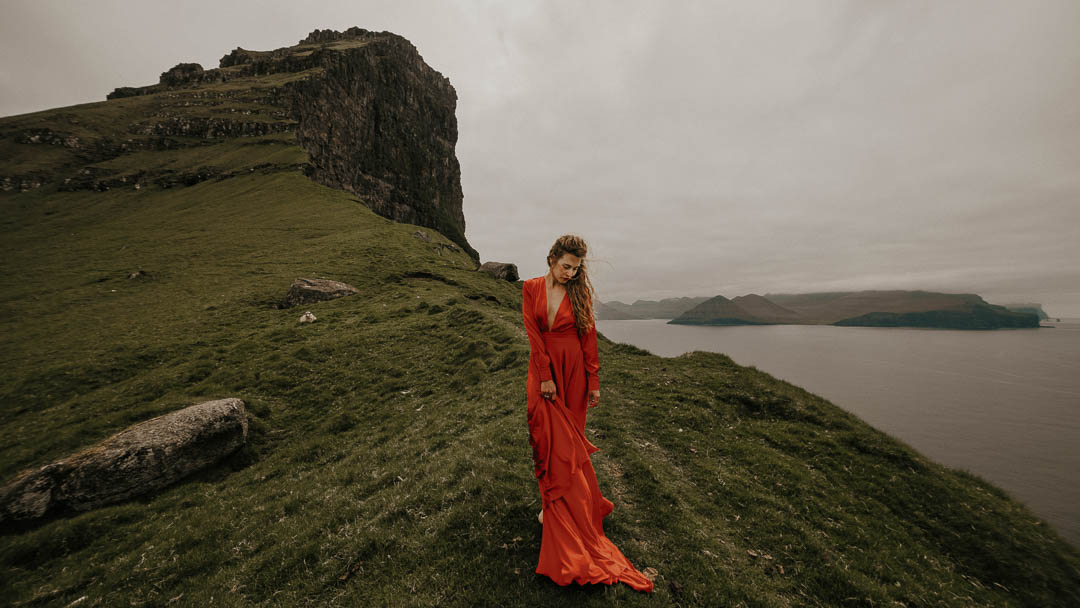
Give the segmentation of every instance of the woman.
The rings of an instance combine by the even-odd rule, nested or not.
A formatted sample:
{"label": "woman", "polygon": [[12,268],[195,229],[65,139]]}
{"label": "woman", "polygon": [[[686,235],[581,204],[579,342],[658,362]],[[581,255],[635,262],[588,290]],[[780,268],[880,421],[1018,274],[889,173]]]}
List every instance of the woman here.
{"label": "woman", "polygon": [[597,337],[593,314],[592,286],[585,267],[586,242],[576,235],[562,235],[551,248],[547,260],[548,274],[524,281],[522,310],[531,350],[526,388],[528,404],[527,417],[536,476],[543,501],[540,518],[543,528],[539,562],[535,573],[547,575],[558,585],[625,582],[635,589],[652,592],[654,583],[631,564],[603,532],[602,519],[613,511],[614,504],[601,495],[589,454],[599,450],[585,436],[586,409],[599,405]]}

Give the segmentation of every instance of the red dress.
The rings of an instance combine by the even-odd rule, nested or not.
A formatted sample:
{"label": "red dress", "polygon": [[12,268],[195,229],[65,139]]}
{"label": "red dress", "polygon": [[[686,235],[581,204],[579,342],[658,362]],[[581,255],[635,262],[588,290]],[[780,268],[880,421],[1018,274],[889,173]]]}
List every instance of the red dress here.
{"label": "red dress", "polygon": [[[523,287],[523,317],[531,348],[530,362],[526,387],[528,404],[527,415],[535,472],[541,494],[544,517],[539,562],[535,572],[546,575],[559,585],[594,583],[612,584],[621,581],[640,591],[653,591],[653,583],[634,567],[604,533],[601,520],[613,511],[614,504],[601,494],[589,454],[599,450],[584,434],[588,390],[599,389],[596,325],[583,337],[578,336],[569,294],[564,295],[551,327],[547,328],[547,300],[545,276],[525,280]],[[540,384],[545,380],[554,380],[557,394],[550,401],[541,395]]]}

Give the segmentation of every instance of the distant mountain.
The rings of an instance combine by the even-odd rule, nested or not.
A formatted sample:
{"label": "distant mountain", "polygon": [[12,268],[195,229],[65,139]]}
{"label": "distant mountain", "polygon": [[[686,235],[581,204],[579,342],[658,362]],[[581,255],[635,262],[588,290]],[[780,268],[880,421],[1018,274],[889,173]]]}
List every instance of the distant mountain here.
{"label": "distant mountain", "polygon": [[770,320],[753,315],[737,303],[721,295],[718,295],[701,303],[668,322],[674,324],[711,325],[747,325],[770,324]]}
{"label": "distant mountain", "polygon": [[[707,297],[688,297],[666,298],[658,301],[646,300],[637,300],[632,304],[626,304],[618,301],[602,302],[603,308],[598,308],[599,319],[652,319],[656,318],[669,319],[677,317],[688,310],[711,298]],[[605,310],[609,311],[610,317],[603,316]],[[631,316],[613,316],[618,314]]]}
{"label": "distant mountain", "polygon": [[990,304],[976,294],[953,294],[923,291],[887,290],[869,290],[856,292],[829,292],[798,294],[767,294],[763,296],[751,294],[730,300],[719,295],[669,322],[676,324],[734,325],[739,324],[827,324],[848,326],[931,327],[966,329],[988,329],[1010,327],[1039,327],[1039,318],[1035,313],[1011,311],[1004,307]]}
{"label": "distant mountain", "polygon": [[800,313],[775,303],[762,296],[755,294],[742,295],[731,300],[738,307],[757,318],[767,320],[773,323],[798,323],[804,319]]}
{"label": "distant mountain", "polygon": [[[611,304],[598,301],[596,308],[597,319],[606,320],[625,320],[640,319],[642,318],[625,311],[623,308],[612,306]],[[616,302],[616,304],[620,304],[629,310],[630,306]]]}

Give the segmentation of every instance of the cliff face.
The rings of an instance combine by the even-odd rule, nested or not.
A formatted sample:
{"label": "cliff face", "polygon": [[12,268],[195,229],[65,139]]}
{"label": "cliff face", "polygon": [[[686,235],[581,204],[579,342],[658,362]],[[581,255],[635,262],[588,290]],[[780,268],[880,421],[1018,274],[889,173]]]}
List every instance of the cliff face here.
{"label": "cliff face", "polygon": [[[145,87],[121,87],[109,94],[110,99],[192,90],[228,83],[259,81],[258,101],[280,109],[280,114],[295,121],[290,128],[309,157],[306,173],[318,183],[350,192],[375,212],[392,220],[433,227],[464,248],[475,261],[480,256],[466,241],[459,164],[455,154],[457,136],[456,93],[448,79],[427,65],[409,40],[389,32],[373,32],[355,27],[344,31],[316,30],[295,46],[262,52],[238,48],[221,59],[219,68],[205,70],[198,64],[182,63],[162,74],[158,84]],[[244,97],[244,92],[235,90],[228,95]]]}
{"label": "cliff face", "polygon": [[454,151],[457,138],[456,93],[449,80],[428,66],[407,39],[392,35],[366,38],[370,43],[325,55],[322,62],[325,71],[319,76],[290,83],[292,116],[298,121],[297,139],[310,155],[314,179],[325,185],[353,192],[376,213],[398,221],[433,227],[463,247],[475,258],[479,257],[466,240],[459,164]]}

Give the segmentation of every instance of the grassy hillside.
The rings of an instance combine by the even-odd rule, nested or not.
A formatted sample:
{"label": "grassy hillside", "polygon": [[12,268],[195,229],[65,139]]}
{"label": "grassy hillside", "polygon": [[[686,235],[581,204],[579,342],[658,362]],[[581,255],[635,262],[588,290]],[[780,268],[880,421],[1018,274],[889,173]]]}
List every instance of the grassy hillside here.
{"label": "grassy hillside", "polygon": [[[141,420],[200,401],[233,396],[246,401],[251,418],[248,446],[227,461],[150,496],[5,532],[0,547],[0,591],[14,606],[115,605],[431,606],[596,604],[714,606],[1067,606],[1080,604],[1080,555],[1030,511],[978,477],[939,466],[817,396],[718,354],[700,352],[669,359],[600,338],[602,406],[590,411],[588,426],[601,488],[617,504],[604,529],[635,565],[660,571],[652,597],[624,587],[562,588],[534,574],[541,533],[525,418],[528,345],[521,323],[520,286],[479,274],[465,253],[441,255],[412,234],[418,228],[380,218],[348,194],[316,185],[298,170],[248,171],[274,154],[296,161],[287,138],[278,143],[218,149],[213,164],[236,175],[183,187],[147,186],[59,192],[62,181],[2,193],[2,383],[0,387],[0,470],[5,481],[24,467],[46,463]],[[326,277],[351,283],[361,294],[297,309],[275,309],[294,277]],[[204,160],[167,159],[160,150],[115,160],[115,168],[133,172],[161,162],[198,168]],[[5,163],[54,167],[64,159],[26,157],[31,145],[6,142]],[[57,123],[77,107],[28,117]],[[309,308],[320,320],[302,326],[297,317]],[[153,96],[107,102],[149,103]],[[127,279],[138,268],[151,278]]]}

